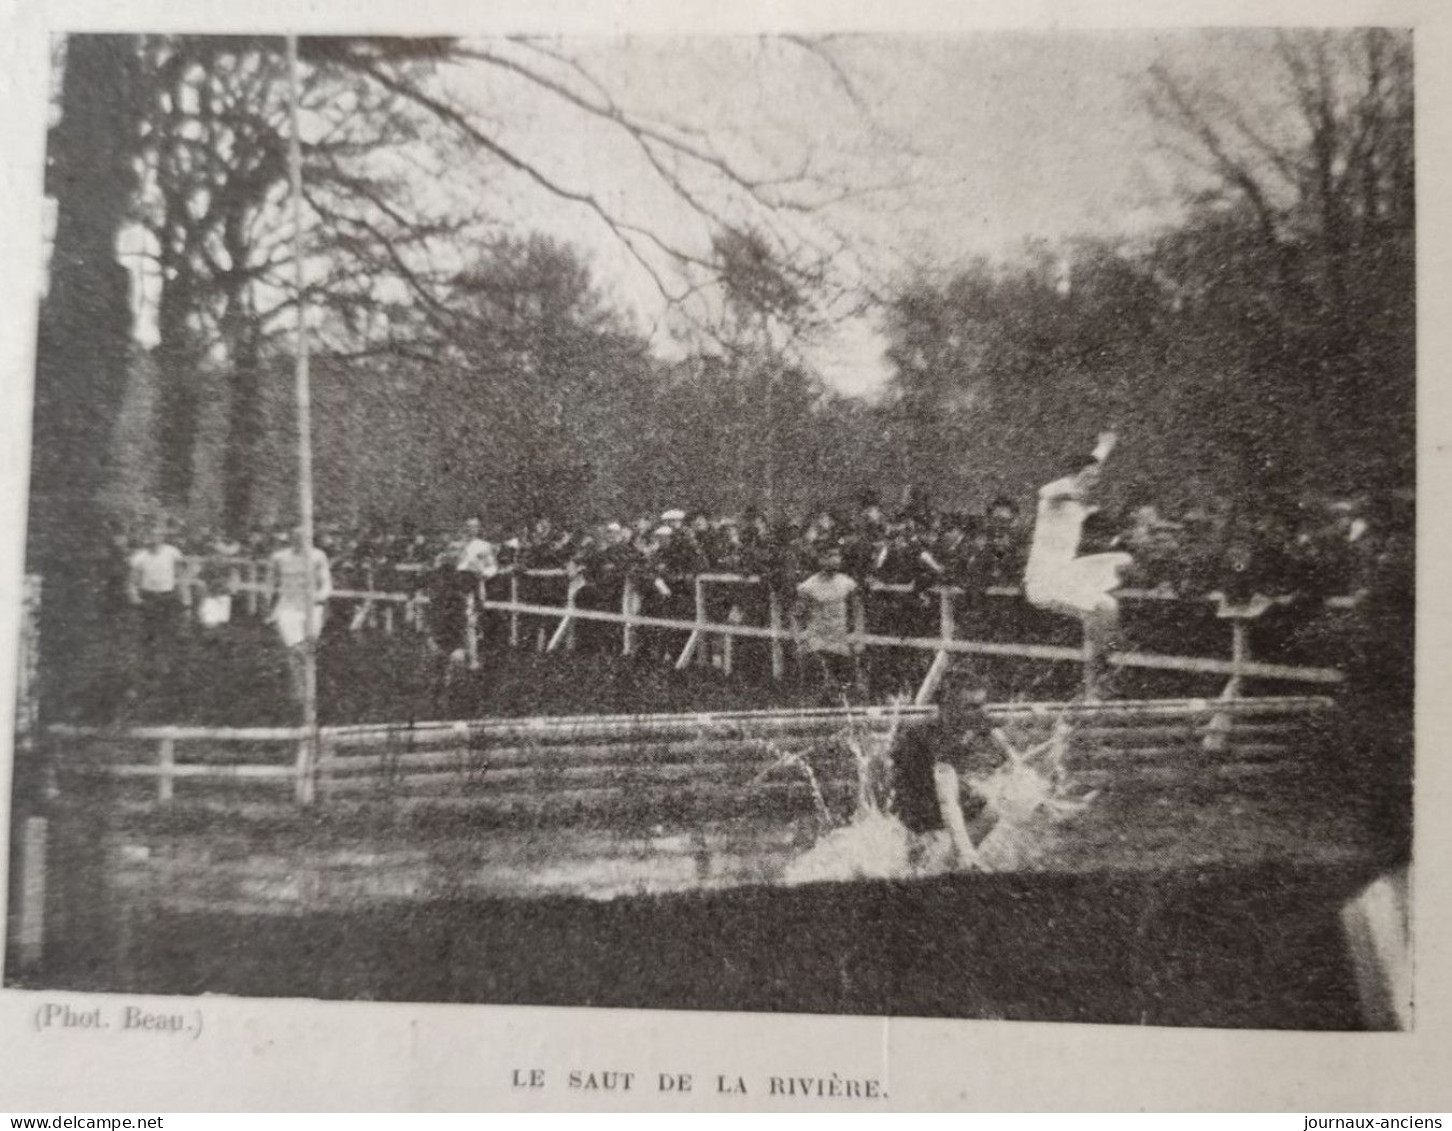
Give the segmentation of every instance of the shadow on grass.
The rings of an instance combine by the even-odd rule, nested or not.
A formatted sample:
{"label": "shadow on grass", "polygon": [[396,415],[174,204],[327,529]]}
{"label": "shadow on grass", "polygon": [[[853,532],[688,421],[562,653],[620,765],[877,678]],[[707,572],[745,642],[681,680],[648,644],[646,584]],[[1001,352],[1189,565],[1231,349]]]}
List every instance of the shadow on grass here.
{"label": "shadow on grass", "polygon": [[1269,865],[1252,868],[1187,871],[1139,876],[961,876],[911,882],[867,882],[631,899],[439,900],[390,909],[266,916],[161,913],[133,926],[125,955],[112,967],[54,968],[44,978],[47,987],[174,994],[210,993],[339,999],[858,1014],[1281,1029],[1357,1029],[1361,1025],[1336,911],[1365,875]]}

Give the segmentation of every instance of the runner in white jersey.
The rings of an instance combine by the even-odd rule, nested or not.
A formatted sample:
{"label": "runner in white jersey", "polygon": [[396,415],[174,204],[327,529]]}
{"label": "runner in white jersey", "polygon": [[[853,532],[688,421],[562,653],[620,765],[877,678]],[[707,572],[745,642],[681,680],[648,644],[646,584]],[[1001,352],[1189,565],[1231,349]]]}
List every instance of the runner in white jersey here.
{"label": "runner in white jersey", "polygon": [[1035,528],[1024,576],[1024,593],[1030,604],[1080,618],[1085,628],[1086,662],[1086,695],[1098,699],[1109,693],[1107,655],[1117,642],[1119,626],[1118,605],[1113,593],[1133,558],[1127,553],[1105,553],[1081,556],[1078,552],[1084,524],[1093,509],[1088,501],[1100,479],[1104,462],[1117,443],[1114,433],[1102,433],[1092,456],[1070,475],[1045,485],[1040,491]]}
{"label": "runner in white jersey", "polygon": [[494,546],[482,536],[482,521],[475,516],[466,520],[463,541],[456,559],[457,571],[474,575],[474,580],[466,605],[467,627],[465,642],[468,667],[472,672],[480,668],[478,644],[486,582],[499,574],[498,558]]}
{"label": "runner in white jersey", "polygon": [[851,634],[853,605],[859,587],[856,581],[842,572],[842,552],[835,546],[828,546],[819,555],[820,570],[797,585],[796,611],[803,621],[802,654],[827,700],[834,704],[856,685],[858,675],[854,645]]}
{"label": "runner in white jersey", "polygon": [[140,631],[138,668],[152,685],[151,691],[160,690],[156,685],[170,676],[177,648],[181,614],[181,588],[185,583],[185,563],[182,551],[167,540],[165,527],[158,524],[146,546],[137,550],[130,556],[127,588],[129,602],[137,608]]}
{"label": "runner in white jersey", "polygon": [[[330,565],[326,554],[315,546],[306,551],[302,529],[294,529],[291,545],[273,553],[269,561],[268,585],[272,600],[269,621],[274,624],[287,652],[295,691],[300,701],[303,696],[304,650],[310,636],[315,639],[321,630],[328,600],[332,592]],[[308,607],[308,575],[310,566],[312,573],[312,618],[309,626]]]}
{"label": "runner in white jersey", "polygon": [[482,523],[478,517],[470,517],[465,524],[464,535],[458,554],[457,569],[472,573],[483,580],[487,580],[497,575],[499,571],[497,556],[494,546],[482,536]]}

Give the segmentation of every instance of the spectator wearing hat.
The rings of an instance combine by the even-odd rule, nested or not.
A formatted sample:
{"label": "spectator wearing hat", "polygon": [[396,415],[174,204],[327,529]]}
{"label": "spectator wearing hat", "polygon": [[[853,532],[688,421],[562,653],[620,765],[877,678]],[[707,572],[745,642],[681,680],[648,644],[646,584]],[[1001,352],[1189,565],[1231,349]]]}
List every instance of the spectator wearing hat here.
{"label": "spectator wearing hat", "polygon": [[[640,615],[652,618],[668,618],[672,612],[676,590],[667,574],[667,557],[677,529],[663,521],[644,536],[637,536],[634,542],[635,550],[633,583],[638,597]],[[636,653],[641,658],[657,662],[673,659],[670,648],[676,637],[671,631],[660,626],[643,626],[638,635],[639,642]]]}
{"label": "spectator wearing hat", "polygon": [[883,516],[878,495],[875,491],[864,489],[856,494],[857,510],[849,529],[844,532],[842,544],[845,571],[861,586],[865,584],[874,571],[878,551],[885,538]]}
{"label": "spectator wearing hat", "polygon": [[[671,516],[680,515],[679,521],[669,518],[663,528],[667,533],[657,532],[660,542],[658,559],[659,572],[666,590],[660,591],[659,614],[669,619],[688,621],[695,619],[695,577],[707,569],[707,559],[692,530],[685,525],[685,512],[673,510],[665,513]],[[689,635],[686,630],[665,629],[659,643],[669,658],[679,655]]]}
{"label": "spectator wearing hat", "polygon": [[[631,573],[633,552],[628,529],[620,523],[612,521],[599,527],[595,535],[583,544],[574,561],[580,579],[575,598],[576,607],[584,611],[614,613],[621,612],[626,580]],[[578,647],[583,651],[600,653],[619,650],[620,625],[585,618],[579,624],[577,634]]]}
{"label": "spectator wearing hat", "polygon": [[[915,637],[937,636],[939,628],[937,600],[932,590],[942,579],[942,567],[930,550],[923,531],[913,518],[901,518],[888,525],[885,539],[879,548],[874,562],[873,577],[884,585],[895,587],[895,591],[877,592],[870,604],[869,631],[888,635]],[[915,653],[910,656],[894,654],[875,657],[880,670],[890,683],[895,685],[912,676],[908,669],[917,662]],[[907,592],[897,591],[906,586]]]}
{"label": "spectator wearing hat", "polygon": [[207,545],[207,556],[200,570],[199,579],[202,585],[202,592],[197,611],[197,619],[203,630],[210,635],[232,620],[233,598],[241,583],[241,576],[237,561],[242,549],[240,543],[218,534]]}
{"label": "spectator wearing hat", "polygon": [[869,487],[862,487],[856,493],[854,499],[857,510],[856,521],[858,525],[871,526],[880,528],[884,520],[881,504],[881,496],[877,490]]}
{"label": "spectator wearing hat", "polygon": [[1016,586],[1020,584],[1025,564],[1024,548],[1026,539],[1018,506],[1013,499],[1001,494],[991,501],[985,519],[989,583],[994,586]]}
{"label": "spectator wearing hat", "polygon": [[904,492],[900,517],[911,521],[921,527],[925,527],[930,523],[934,513],[931,496],[927,489],[919,485],[909,485]]}
{"label": "spectator wearing hat", "polygon": [[478,583],[474,573],[459,566],[467,544],[458,542],[438,553],[425,584],[428,601],[424,620],[435,666],[431,685],[434,704],[439,707],[441,697],[454,683],[458,674],[471,664],[470,634],[474,627],[471,622],[470,609]]}
{"label": "spectator wearing hat", "polygon": [[[534,575],[534,571],[560,571],[565,569],[573,553],[573,535],[568,531],[558,531],[549,516],[540,516],[534,523],[530,533],[522,542],[519,554],[519,567],[524,573],[519,585],[520,600],[526,604],[563,606],[568,582],[561,577]],[[520,619],[522,638],[527,645],[543,652],[557,622],[556,618],[526,614]]]}

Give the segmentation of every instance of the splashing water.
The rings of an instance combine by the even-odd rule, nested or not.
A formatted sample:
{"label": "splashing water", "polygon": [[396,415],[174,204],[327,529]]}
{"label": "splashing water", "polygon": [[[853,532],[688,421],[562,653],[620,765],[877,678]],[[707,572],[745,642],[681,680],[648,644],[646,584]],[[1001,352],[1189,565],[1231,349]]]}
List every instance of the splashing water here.
{"label": "splashing water", "polygon": [[1019,751],[1000,730],[992,732],[1007,760],[989,774],[970,779],[967,787],[982,799],[996,822],[978,846],[977,865],[984,870],[997,871],[1034,867],[1052,857],[1059,842],[1059,827],[1064,819],[1085,809],[1098,794],[1073,795],[1067,764],[1067,752],[1073,728],[1062,718],[1058,719],[1047,741],[1026,751]]}
{"label": "splashing water", "polygon": [[857,716],[850,711],[850,704],[844,703],[848,710],[846,727],[837,737],[853,756],[858,781],[857,802],[852,822],[859,822],[873,815],[881,815],[891,808],[891,752],[896,741],[902,719],[901,708],[907,700],[896,696],[890,702],[889,728],[886,736],[880,736],[871,730],[858,725]]}
{"label": "splashing water", "polygon": [[859,780],[857,809],[848,824],[832,829],[785,869],[783,878],[786,883],[839,882],[860,879],[920,878],[956,870],[1004,871],[1037,867],[1052,857],[1060,842],[1059,825],[1092,802],[1097,794],[1073,795],[1066,760],[1072,728],[1060,718],[1046,743],[1021,751],[999,730],[993,736],[1005,754],[1005,762],[989,773],[972,777],[963,784],[984,802],[991,825],[969,860],[960,860],[947,832],[915,836],[893,815],[890,793],[883,804],[880,784],[885,777],[900,718],[895,712],[889,732],[883,739],[850,724],[845,740],[854,757]]}
{"label": "splashing water", "polygon": [[804,775],[811,790],[817,815],[824,825],[834,824],[833,819],[816,775],[809,761],[796,751],[781,751],[774,743],[767,741],[762,746],[767,752],[775,755],[775,762],[755,777],[751,784],[756,785],[781,768],[791,768],[799,771]]}
{"label": "splashing water", "polygon": [[952,869],[952,850],[946,836],[916,837],[889,812],[873,811],[855,817],[850,823],[831,830],[785,868],[781,879],[789,884],[877,879],[917,878],[946,872]]}

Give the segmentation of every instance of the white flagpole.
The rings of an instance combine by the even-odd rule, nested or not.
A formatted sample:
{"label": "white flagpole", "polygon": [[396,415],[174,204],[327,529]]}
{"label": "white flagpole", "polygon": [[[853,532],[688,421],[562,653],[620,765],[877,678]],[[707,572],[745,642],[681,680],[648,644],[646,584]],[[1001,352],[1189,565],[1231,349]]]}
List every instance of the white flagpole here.
{"label": "white flagpole", "polygon": [[299,118],[298,44],[296,35],[286,36],[290,126],[289,157],[294,235],[294,259],[297,312],[296,335],[296,410],[298,434],[298,506],[305,560],[305,583],[303,723],[306,734],[299,754],[298,801],[309,804],[314,799],[318,733],[315,600],[316,581],[312,561],[314,535],[309,358],[305,303],[304,236],[302,217],[303,184]]}

